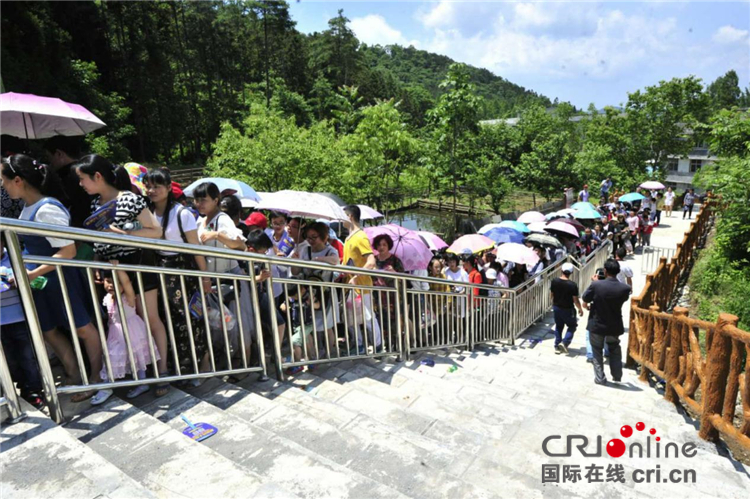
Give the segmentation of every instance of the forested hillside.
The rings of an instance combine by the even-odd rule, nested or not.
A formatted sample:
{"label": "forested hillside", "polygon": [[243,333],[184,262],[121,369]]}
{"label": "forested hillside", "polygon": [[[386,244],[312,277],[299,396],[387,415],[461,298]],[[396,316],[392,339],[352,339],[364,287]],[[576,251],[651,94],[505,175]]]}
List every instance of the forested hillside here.
{"label": "forested hillside", "polygon": [[[373,104],[377,98],[402,101],[401,109],[414,127],[424,126],[426,111],[433,107],[452,59],[411,48],[361,46],[341,14],[332,20],[328,31],[307,36],[298,32],[288,10],[288,4],[281,1],[230,1],[222,2],[16,2],[2,4],[2,75],[4,90],[56,96],[88,106],[108,123],[107,136],[99,139],[99,146],[115,155],[144,160],[200,162],[208,157],[223,121],[237,122],[247,109],[249,94],[255,90],[280,101],[281,106],[302,125],[332,117],[341,106],[337,95],[343,85],[358,87],[359,105]],[[469,69],[478,94],[486,98],[480,109],[480,118],[508,116],[532,101],[548,107],[550,101],[478,68]]]}

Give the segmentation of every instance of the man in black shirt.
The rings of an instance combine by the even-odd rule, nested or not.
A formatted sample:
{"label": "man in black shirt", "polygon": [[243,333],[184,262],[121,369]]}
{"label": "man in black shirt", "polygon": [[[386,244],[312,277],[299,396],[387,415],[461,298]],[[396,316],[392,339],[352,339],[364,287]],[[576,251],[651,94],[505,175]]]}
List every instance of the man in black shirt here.
{"label": "man in black shirt", "polygon": [[[578,309],[578,315],[582,317],[583,313],[581,304],[579,300],[579,292],[577,284],[569,279],[574,270],[572,263],[564,263],[562,266],[562,275],[552,280],[551,287],[555,325],[555,347],[556,353],[568,353],[568,347],[572,341],[577,325],[577,321],[574,306]],[[563,330],[567,324],[568,329],[564,339],[562,336]]]}
{"label": "man in black shirt", "polygon": [[62,183],[62,187],[67,199],[60,199],[61,203],[69,210],[71,218],[69,226],[83,228],[83,223],[91,214],[91,205],[92,197],[80,186],[78,176],[71,166],[80,158],[84,139],[77,137],[54,136],[46,141],[44,147],[48,154],[50,167],[56,172]]}
{"label": "man in black shirt", "polygon": [[622,357],[619,338],[624,332],[622,316],[622,306],[629,297],[631,290],[629,286],[618,281],[616,277],[620,271],[620,265],[616,260],[608,259],[604,266],[606,277],[602,280],[598,280],[595,276],[583,295],[583,300],[590,311],[588,323],[588,327],[593,354],[593,360],[595,375],[595,383],[606,386],[607,382],[603,367],[603,350],[605,343],[609,346],[610,371],[614,381],[619,382],[622,376]]}

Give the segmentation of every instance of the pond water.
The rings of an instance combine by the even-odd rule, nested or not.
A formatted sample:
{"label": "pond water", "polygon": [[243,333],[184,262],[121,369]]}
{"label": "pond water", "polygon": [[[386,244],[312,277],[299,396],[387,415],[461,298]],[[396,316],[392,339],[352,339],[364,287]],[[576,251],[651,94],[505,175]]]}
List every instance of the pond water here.
{"label": "pond water", "polygon": [[453,240],[454,228],[453,218],[450,212],[446,211],[437,211],[422,209],[414,209],[388,215],[387,223],[392,223],[406,228],[412,230],[422,230],[432,232],[440,235],[447,240]]}

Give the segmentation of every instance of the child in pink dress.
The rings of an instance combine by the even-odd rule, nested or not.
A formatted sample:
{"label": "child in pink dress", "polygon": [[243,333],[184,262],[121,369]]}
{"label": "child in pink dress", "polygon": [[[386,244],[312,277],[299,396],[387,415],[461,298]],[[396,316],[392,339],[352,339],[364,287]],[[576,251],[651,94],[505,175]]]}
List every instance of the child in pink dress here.
{"label": "child in pink dress", "polygon": [[[144,379],[146,375],[146,367],[152,363],[147,329],[144,321],[136,312],[136,294],[127,273],[123,271],[117,271],[116,275],[120,285],[122,304],[125,313],[130,341],[138,379]],[[104,287],[107,294],[102,303],[107,308],[108,322],[107,349],[109,353],[112,374],[115,379],[120,379],[131,373],[131,366],[125,339],[125,333],[116,299],[114,273],[104,277]],[[149,390],[149,385],[140,385],[135,387],[126,394],[128,399],[134,398]],[[92,398],[92,405],[99,405],[105,402],[112,394],[112,390],[102,390],[103,396]],[[103,380],[109,379],[105,365],[100,373]],[[153,350],[155,357],[154,362],[160,360],[160,354],[154,344]]]}

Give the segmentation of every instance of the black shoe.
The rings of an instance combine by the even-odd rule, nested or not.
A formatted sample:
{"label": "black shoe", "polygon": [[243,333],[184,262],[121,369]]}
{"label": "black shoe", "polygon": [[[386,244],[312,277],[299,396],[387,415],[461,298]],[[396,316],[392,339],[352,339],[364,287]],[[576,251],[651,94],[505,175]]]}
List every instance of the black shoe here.
{"label": "black shoe", "polygon": [[22,398],[36,409],[38,410],[42,409],[45,405],[44,399],[38,394],[33,393],[28,395],[23,396]]}
{"label": "black shoe", "polygon": [[562,343],[559,346],[561,347],[561,351],[566,354],[570,353],[569,352],[566,344]]}
{"label": "black shoe", "polygon": [[593,359],[591,358],[587,358],[586,361],[588,363],[593,363]]}
{"label": "black shoe", "polygon": [[595,384],[605,386],[607,386],[607,380],[601,381],[595,380]]}
{"label": "black shoe", "polygon": [[616,383],[620,383],[621,381],[621,379],[619,378],[617,378],[612,380]]}
{"label": "black shoe", "polygon": [[559,354],[563,353],[563,351],[562,344],[559,344],[555,346],[555,354]]}

